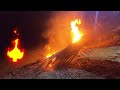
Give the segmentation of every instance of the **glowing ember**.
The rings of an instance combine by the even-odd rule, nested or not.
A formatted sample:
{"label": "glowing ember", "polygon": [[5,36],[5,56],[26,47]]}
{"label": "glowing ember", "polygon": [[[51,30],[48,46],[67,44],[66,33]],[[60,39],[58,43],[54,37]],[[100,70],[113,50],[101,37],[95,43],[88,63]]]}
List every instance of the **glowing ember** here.
{"label": "glowing ember", "polygon": [[15,29],[14,31],[15,35],[17,32]]}
{"label": "glowing ember", "polygon": [[81,23],[82,22],[78,19],[77,19],[73,21],[72,20],[71,25],[73,37],[72,43],[74,43],[80,40],[83,35],[79,30],[77,26],[76,25],[76,24],[80,25]]}
{"label": "glowing ember", "polygon": [[54,54],[55,54],[55,52],[53,53],[48,53],[46,57],[49,58],[50,57]]}
{"label": "glowing ember", "polygon": [[24,50],[22,53],[18,47],[18,40],[20,39],[17,39],[13,42],[15,42],[15,46],[14,46],[13,50],[9,51],[8,49],[7,56],[8,56],[14,60],[11,61],[16,62],[17,62],[18,59],[22,59],[22,58],[24,54]]}
{"label": "glowing ember", "polygon": [[49,64],[50,67],[53,67],[51,66],[53,65]]}
{"label": "glowing ember", "polygon": [[52,55],[56,53],[52,51],[51,50],[50,46],[46,47],[48,48],[48,52],[49,52],[46,56],[46,58],[48,58],[52,56]]}
{"label": "glowing ember", "polygon": [[48,58],[53,55],[49,54],[46,56]]}

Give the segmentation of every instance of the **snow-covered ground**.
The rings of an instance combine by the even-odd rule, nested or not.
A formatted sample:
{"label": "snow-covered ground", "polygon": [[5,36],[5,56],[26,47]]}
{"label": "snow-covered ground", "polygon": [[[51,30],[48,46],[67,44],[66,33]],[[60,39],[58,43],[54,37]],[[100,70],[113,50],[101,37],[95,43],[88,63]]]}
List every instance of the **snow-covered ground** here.
{"label": "snow-covered ground", "polygon": [[99,48],[87,50],[88,52],[87,54],[85,50],[85,53],[83,50],[83,53],[81,49],[79,53],[81,54],[82,52],[84,56],[85,57],[92,60],[110,60],[120,62],[120,46],[113,46],[113,47]]}

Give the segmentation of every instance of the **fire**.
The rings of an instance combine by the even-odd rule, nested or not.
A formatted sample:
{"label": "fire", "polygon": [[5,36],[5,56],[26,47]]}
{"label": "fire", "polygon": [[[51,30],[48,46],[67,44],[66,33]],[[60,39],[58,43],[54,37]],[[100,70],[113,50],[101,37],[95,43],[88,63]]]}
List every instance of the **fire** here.
{"label": "fire", "polygon": [[12,58],[13,63],[14,62],[17,62],[18,59],[22,59],[24,54],[24,50],[22,53],[18,47],[19,42],[18,44],[19,39],[17,39],[13,42],[15,42],[15,46],[14,46],[13,50],[9,51],[8,49],[7,54],[7,56],[11,58]]}
{"label": "fire", "polygon": [[[72,43],[75,43],[78,42],[81,38],[83,36],[83,33],[81,31],[79,31],[79,29],[77,25],[80,25],[81,24],[81,21],[79,19],[76,19],[77,20],[71,21]],[[47,46],[47,52],[49,52],[46,54],[46,58],[48,58],[55,54],[58,51],[63,49],[61,49],[60,48],[58,49],[59,48],[55,49],[55,45],[52,44],[52,45],[51,44]],[[51,46],[50,45],[51,45]],[[53,45],[53,46],[52,46]],[[52,48],[53,47],[53,48]]]}
{"label": "fire", "polygon": [[47,58],[48,58],[53,55],[49,53],[46,57]]}
{"label": "fire", "polygon": [[80,25],[81,23],[82,22],[78,19],[75,20],[71,22],[71,26],[73,37],[72,43],[75,43],[80,40],[83,35],[84,34],[80,32],[78,26],[76,26],[77,24]]}
{"label": "fire", "polygon": [[55,52],[51,53],[53,52],[49,53],[48,53],[46,57],[47,58],[51,57],[54,53],[55,55]]}
{"label": "fire", "polygon": [[46,58],[48,58],[52,56],[52,55],[56,53],[52,51],[51,50],[50,46],[48,46],[48,52],[49,52],[46,56]]}
{"label": "fire", "polygon": [[15,29],[14,31],[15,35],[17,32]]}

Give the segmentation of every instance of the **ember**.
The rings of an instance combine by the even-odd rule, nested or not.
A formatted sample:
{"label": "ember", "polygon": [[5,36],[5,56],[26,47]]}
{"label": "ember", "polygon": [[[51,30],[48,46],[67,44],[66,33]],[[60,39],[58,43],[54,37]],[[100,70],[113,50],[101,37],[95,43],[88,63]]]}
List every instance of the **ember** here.
{"label": "ember", "polygon": [[17,32],[15,29],[14,31],[15,35]]}
{"label": "ember", "polygon": [[45,57],[49,58],[50,57],[54,54],[56,53],[50,53]]}
{"label": "ember", "polygon": [[50,52],[51,50],[50,45],[48,48],[49,52],[46,57],[47,58],[51,57],[54,53],[55,55],[55,52]]}

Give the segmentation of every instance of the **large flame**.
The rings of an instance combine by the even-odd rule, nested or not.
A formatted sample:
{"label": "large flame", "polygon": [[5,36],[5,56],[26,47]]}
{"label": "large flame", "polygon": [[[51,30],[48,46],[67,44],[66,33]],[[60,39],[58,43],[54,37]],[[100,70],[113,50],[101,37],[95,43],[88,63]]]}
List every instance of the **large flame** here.
{"label": "large flame", "polygon": [[72,39],[72,43],[75,43],[80,40],[83,35],[84,34],[80,32],[78,27],[77,24],[80,25],[81,23],[82,22],[78,19],[77,19],[71,22],[72,35],[73,33]]}
{"label": "large flame", "polygon": [[14,46],[13,50],[9,51],[8,49],[7,55],[8,57],[9,55],[10,59],[11,57],[13,62],[17,62],[18,59],[22,59],[24,54],[24,50],[22,53],[18,47],[18,43],[19,45],[18,40],[20,39],[17,39],[13,42],[15,42],[15,46]]}
{"label": "large flame", "polygon": [[[79,19],[76,19],[77,20],[71,21],[72,43],[75,43],[79,41],[83,35],[83,33],[81,31],[79,31],[79,29],[77,25],[80,25],[81,24],[81,21]],[[54,45],[53,44],[52,45],[47,45],[47,54],[46,54],[46,58],[48,58],[55,54],[57,51],[62,50],[60,48],[59,49],[55,49]],[[53,49],[52,47],[54,47]],[[52,45],[53,45],[53,46]]]}

